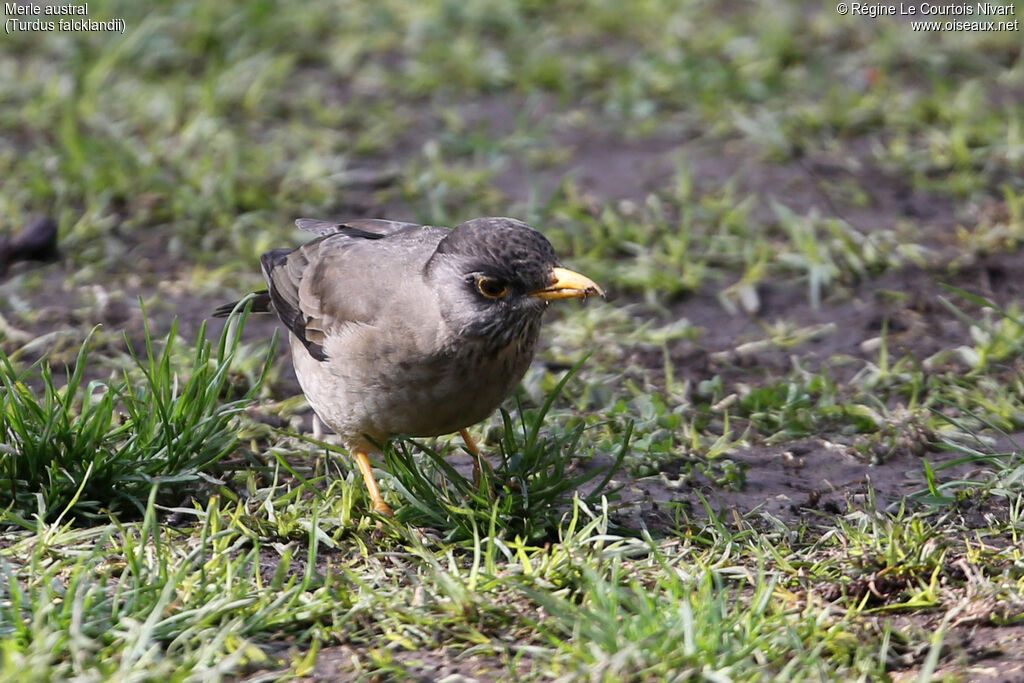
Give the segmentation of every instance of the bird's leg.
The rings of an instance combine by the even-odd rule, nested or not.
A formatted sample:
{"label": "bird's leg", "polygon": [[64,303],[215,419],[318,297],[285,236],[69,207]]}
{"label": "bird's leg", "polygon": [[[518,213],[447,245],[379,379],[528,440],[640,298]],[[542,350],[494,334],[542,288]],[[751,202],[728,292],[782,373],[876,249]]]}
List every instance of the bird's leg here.
{"label": "bird's leg", "polygon": [[380,492],[371,467],[369,459],[366,453],[361,451],[355,451],[352,455],[363,477],[365,485],[370,496],[373,508],[376,512],[389,517],[393,517],[393,512],[383,499]]}
{"label": "bird's leg", "polygon": [[483,483],[482,474],[482,466],[486,466],[493,476],[493,469],[487,461],[483,458],[479,448],[466,428],[460,430],[460,434],[465,443],[467,449],[474,458],[473,463],[473,482],[479,491],[482,487]]}

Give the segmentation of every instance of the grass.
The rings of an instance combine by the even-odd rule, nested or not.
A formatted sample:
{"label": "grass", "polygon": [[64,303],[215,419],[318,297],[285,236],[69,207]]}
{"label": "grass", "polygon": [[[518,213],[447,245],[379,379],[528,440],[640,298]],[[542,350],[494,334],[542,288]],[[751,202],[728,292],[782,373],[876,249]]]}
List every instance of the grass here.
{"label": "grass", "polygon": [[7,485],[0,494],[0,504],[6,508],[7,520],[35,529],[37,523],[27,521],[35,513],[43,520],[86,518],[106,519],[108,514],[141,514],[150,491],[160,489],[160,500],[180,498],[191,488],[213,481],[205,472],[238,445],[233,418],[250,404],[262,381],[262,375],[245,394],[232,400],[230,375],[244,326],[244,316],[236,326],[225,328],[215,348],[205,337],[205,326],[201,326],[189,368],[183,376],[172,361],[178,333],[176,321],[157,351],[147,325],[145,336],[145,357],[138,356],[129,342],[128,349],[135,368],[110,381],[94,380],[84,383],[95,327],[83,342],[64,386],[58,389],[49,363],[41,362],[19,372],[9,358],[0,350],[0,368],[4,391],[0,405],[0,432],[5,438],[0,476]]}
{"label": "grass", "polygon": [[[581,442],[587,430],[584,423],[566,424],[564,430],[542,432],[545,420],[569,380],[584,364],[588,356],[584,356],[558,383],[540,408],[527,414],[519,408],[520,424],[516,425],[507,410],[501,411],[503,429],[498,447],[499,465],[480,467],[476,482],[465,478],[446,461],[442,452],[408,440],[386,450],[388,468],[406,504],[396,518],[402,523],[444,531],[446,540],[466,540],[486,529],[488,537],[496,539],[515,539],[533,543],[552,538],[558,528],[565,508],[577,497],[579,502],[593,507],[610,497],[617,498],[615,490],[607,487],[628,453],[633,424],[626,424],[618,441],[615,458],[602,469],[594,467],[587,471],[571,473],[568,468],[580,455]],[[417,459],[409,446],[413,446],[423,454]]]}
{"label": "grass", "polygon": [[[8,265],[0,300],[0,679],[442,678],[453,671],[481,680],[970,680],[1019,659],[1024,596],[1020,439],[1022,404],[1019,254],[1023,233],[1021,38],[1017,32],[914,32],[902,21],[836,15],[832,7],[755,2],[726,7],[700,0],[332,2],[159,3],[95,0],[89,19],[123,18],[126,33],[18,32],[0,41],[0,236],[45,213],[60,223],[59,263]],[[373,517],[360,478],[334,444],[307,440],[308,416],[284,360],[262,345],[272,326],[251,317],[245,345],[236,327],[210,342],[200,320],[219,303],[259,285],[258,254],[302,239],[290,227],[295,216],[377,215],[444,225],[485,214],[516,215],[545,230],[564,261],[611,291],[611,301],[551,311],[543,349],[507,409],[475,429],[494,468],[473,485],[448,441],[400,441],[388,449],[379,480],[400,521]]]}
{"label": "grass", "polygon": [[[875,676],[918,660],[904,633],[895,633],[875,616],[881,609],[959,609],[941,578],[956,576],[957,562],[977,563],[944,542],[952,524],[910,514],[852,513],[823,538],[810,543],[784,528],[731,527],[720,522],[694,527],[669,542],[620,537],[609,533],[606,513],[576,503],[556,545],[540,546],[479,536],[459,546],[423,542],[406,528],[388,526],[385,555],[341,552],[351,532],[339,527],[334,503],[325,498],[308,503],[308,531],[285,543],[267,543],[253,532],[268,521],[280,491],[261,491],[252,501],[192,508],[194,531],[163,527],[152,504],[141,523],[80,529],[52,525],[40,536],[13,542],[2,567],[11,587],[4,601],[5,670],[65,677],[93,672],[108,675],[179,675],[183,666],[195,676],[285,667],[297,674],[310,673],[316,648],[304,656],[293,647],[271,648],[273,641],[320,643],[322,657],[338,639],[369,647],[362,665],[383,673],[417,670],[403,652],[428,652],[444,643],[485,658],[491,671],[548,672],[564,678],[663,677],[688,671],[747,680]],[[972,587],[989,595],[1015,589],[1016,578],[973,576]],[[985,562],[1011,562],[1018,549],[985,549]],[[732,560],[737,553],[757,560],[755,571]],[[1001,524],[1019,530],[1019,517]],[[838,604],[831,610],[819,610],[825,600]]]}

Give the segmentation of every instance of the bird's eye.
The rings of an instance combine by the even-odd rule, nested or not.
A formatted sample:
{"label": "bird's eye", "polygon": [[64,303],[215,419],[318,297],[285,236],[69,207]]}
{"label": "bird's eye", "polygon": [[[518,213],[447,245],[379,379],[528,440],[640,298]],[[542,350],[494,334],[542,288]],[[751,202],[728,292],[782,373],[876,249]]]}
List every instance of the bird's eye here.
{"label": "bird's eye", "polygon": [[509,291],[508,285],[504,281],[494,278],[482,277],[477,280],[477,287],[479,292],[487,298],[496,299],[504,297]]}

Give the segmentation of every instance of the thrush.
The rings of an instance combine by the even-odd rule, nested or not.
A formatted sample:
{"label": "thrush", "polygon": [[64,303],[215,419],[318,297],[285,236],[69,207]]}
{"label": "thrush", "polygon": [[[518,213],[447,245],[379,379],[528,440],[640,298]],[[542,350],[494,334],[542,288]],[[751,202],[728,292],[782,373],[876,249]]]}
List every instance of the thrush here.
{"label": "thrush", "polygon": [[[360,469],[375,511],[390,516],[391,510],[381,496],[368,457],[395,435],[429,437],[459,432],[478,462],[481,453],[465,429],[489,416],[518,384],[534,357],[543,313],[550,301],[605,294],[593,280],[561,266],[551,244],[540,232],[513,218],[490,217],[471,220],[452,229],[375,219],[336,222],[300,218],[295,225],[320,236],[295,249],[275,249],[262,255],[261,262],[268,289],[251,295],[253,312],[274,312],[288,329],[293,366],[304,395],[319,418],[337,433]],[[237,306],[238,302],[219,307],[214,315],[224,317]]]}

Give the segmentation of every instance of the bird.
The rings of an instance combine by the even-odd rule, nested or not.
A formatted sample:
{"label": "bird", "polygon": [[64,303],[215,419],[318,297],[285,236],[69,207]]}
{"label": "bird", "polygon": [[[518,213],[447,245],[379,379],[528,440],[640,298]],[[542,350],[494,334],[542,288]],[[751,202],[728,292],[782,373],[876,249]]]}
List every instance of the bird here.
{"label": "bird", "polygon": [[[391,517],[393,512],[380,493],[369,458],[395,436],[432,437],[459,432],[474,458],[474,472],[479,474],[480,450],[466,429],[487,418],[516,387],[530,365],[537,346],[543,313],[551,301],[606,295],[592,279],[562,266],[551,243],[541,232],[514,218],[483,216],[451,228],[380,219],[333,221],[299,218],[296,227],[318,236],[297,248],[268,250],[260,259],[268,289],[251,293],[252,312],[274,312],[288,331],[292,361],[300,387],[317,417],[336,432],[359,468],[375,512]],[[226,318],[247,298],[218,307],[213,315]]]}

